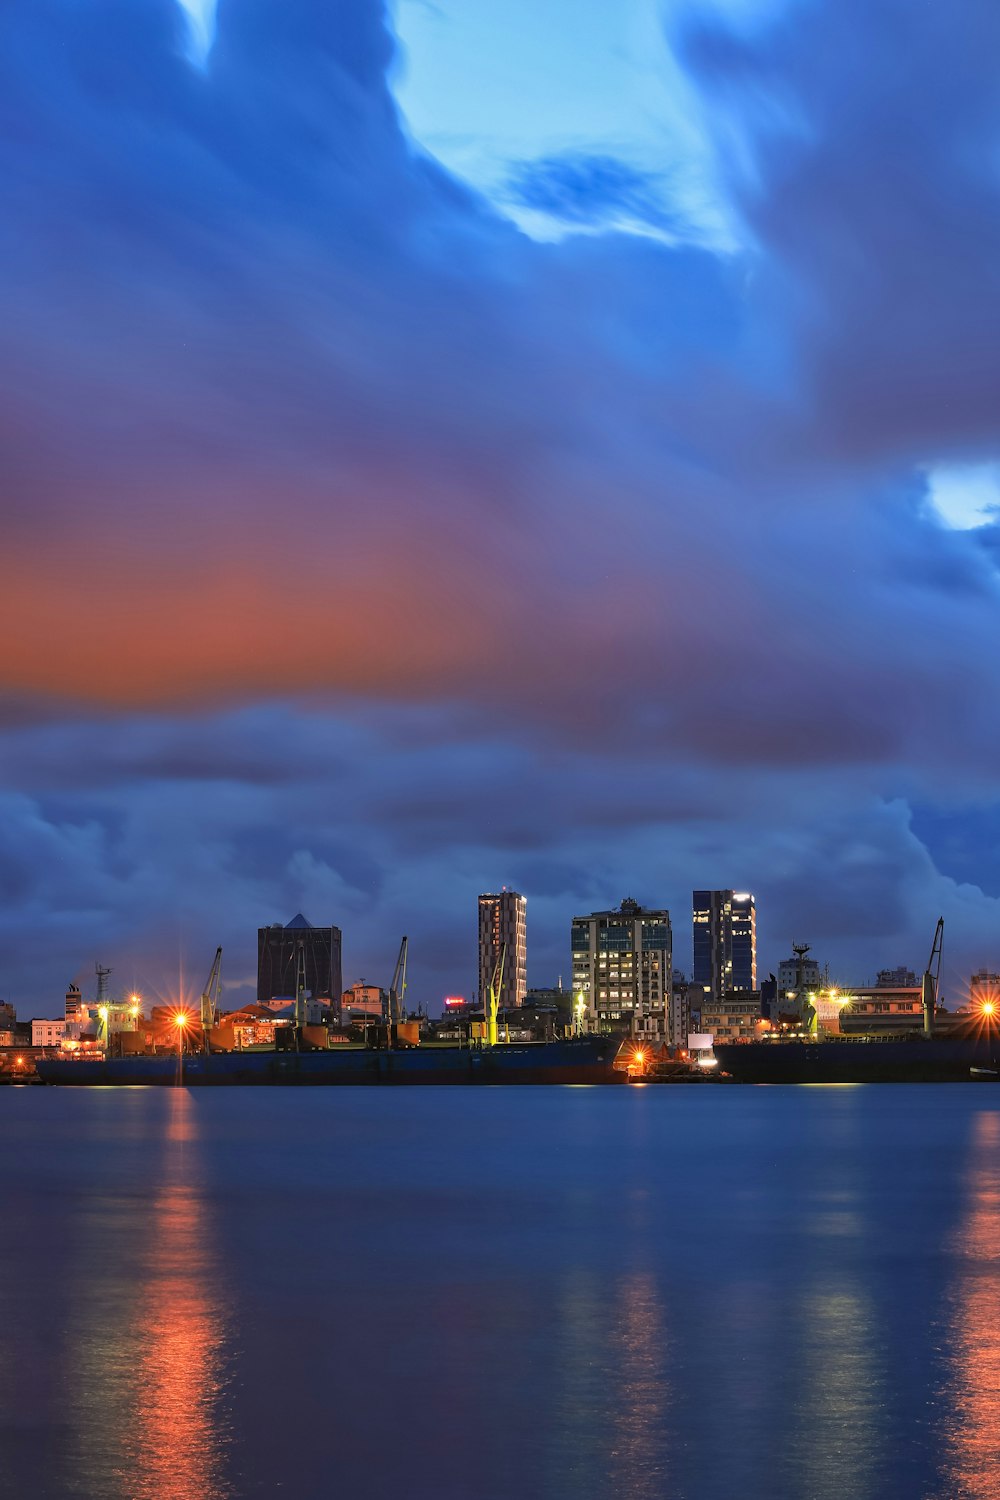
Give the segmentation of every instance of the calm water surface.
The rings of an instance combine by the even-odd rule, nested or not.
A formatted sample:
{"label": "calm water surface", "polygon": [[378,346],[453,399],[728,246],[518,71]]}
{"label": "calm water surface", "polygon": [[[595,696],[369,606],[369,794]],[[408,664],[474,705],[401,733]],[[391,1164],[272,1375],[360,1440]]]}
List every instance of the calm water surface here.
{"label": "calm water surface", "polygon": [[0,1228],[0,1495],[235,1500],[242,1496],[377,1497],[729,1500],[744,1497],[869,1500],[1000,1496],[1000,1089],[969,1087],[360,1090],[0,1090],[3,1153]]}

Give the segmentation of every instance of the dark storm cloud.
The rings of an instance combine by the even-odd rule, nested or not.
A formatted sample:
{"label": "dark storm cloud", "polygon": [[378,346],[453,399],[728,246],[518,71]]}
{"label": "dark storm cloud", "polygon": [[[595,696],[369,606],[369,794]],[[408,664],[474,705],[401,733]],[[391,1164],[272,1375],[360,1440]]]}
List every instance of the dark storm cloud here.
{"label": "dark storm cloud", "polygon": [[[995,11],[974,0],[959,16],[886,1],[789,7],[765,29],[734,37],[689,24],[685,55],[734,162],[730,188],[754,243],[726,258],[615,233],[534,245],[409,143],[385,82],[393,41],[376,0],[223,0],[209,63],[193,69],[174,0],[21,0],[7,7],[0,63],[2,494],[4,529],[0,880],[8,983],[52,998],[84,960],[103,955],[154,977],[206,962],[221,939],[234,985],[252,980],[254,927],[302,909],[345,926],[348,975],[388,973],[399,934],[414,936],[427,1001],[472,971],[476,891],[520,882],[532,898],[532,980],[564,970],[567,917],[631,894],[675,907],[679,962],[690,962],[683,913],[692,885],[753,885],[762,906],[762,955],[804,935],[870,973],[884,960],[918,964],[939,908],[971,957],[998,913],[978,889],[973,845],[942,875],[909,824],[908,804],[997,805],[997,576],[989,536],[946,533],[927,504],[923,465],[944,454],[996,453],[996,163]],[[533,191],[563,194],[563,216],[635,211],[652,188],[596,161],[534,171]],[[44,975],[25,933],[47,930]]]}
{"label": "dark storm cloud", "polygon": [[736,127],[754,166],[734,184],[741,208],[763,251],[762,273],[795,325],[803,372],[813,384],[818,422],[828,440],[822,452],[936,456],[954,449],[997,448],[995,393],[1000,375],[1000,305],[996,296],[996,268],[1000,247],[1000,181],[996,171],[1000,118],[995,62],[1000,44],[1000,12],[991,0],[972,0],[958,8],[896,0],[840,0],[835,4],[789,6],[774,24],[738,38],[697,15],[685,40],[685,56],[711,97],[712,117]]}

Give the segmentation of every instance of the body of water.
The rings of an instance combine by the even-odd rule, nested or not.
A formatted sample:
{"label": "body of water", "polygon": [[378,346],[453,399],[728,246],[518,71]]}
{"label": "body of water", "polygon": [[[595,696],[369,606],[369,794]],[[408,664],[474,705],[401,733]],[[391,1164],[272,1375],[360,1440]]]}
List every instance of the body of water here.
{"label": "body of water", "polygon": [[438,1500],[654,1500],[844,1500],[954,1500],[1000,1496],[1000,1090],[963,1085],[799,1088],[219,1089],[0,1090],[0,1495],[201,1500],[432,1497]]}

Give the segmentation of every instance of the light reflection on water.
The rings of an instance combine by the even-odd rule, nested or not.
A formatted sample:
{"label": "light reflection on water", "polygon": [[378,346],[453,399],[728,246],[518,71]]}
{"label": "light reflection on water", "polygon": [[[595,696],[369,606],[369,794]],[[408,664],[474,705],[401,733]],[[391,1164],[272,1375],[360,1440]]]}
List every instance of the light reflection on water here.
{"label": "light reflection on water", "polygon": [[636,1500],[651,1500],[668,1492],[667,1420],[672,1396],[667,1370],[669,1359],[661,1300],[655,1278],[648,1272],[625,1276],[620,1286],[611,1324],[611,1339],[617,1368],[612,1416],[614,1445],[611,1451],[610,1479],[613,1492],[634,1496]]}
{"label": "light reflection on water", "polygon": [[952,1387],[947,1396],[949,1423],[946,1476],[947,1494],[972,1500],[994,1500],[1000,1491],[1000,1114],[984,1111],[976,1115],[971,1150],[966,1173],[967,1216],[956,1237],[958,1268],[951,1295],[950,1349],[954,1367]]}
{"label": "light reflection on water", "polygon": [[103,1190],[89,1201],[80,1219],[73,1263],[81,1276],[74,1289],[74,1330],[70,1345],[69,1398],[75,1410],[76,1453],[70,1468],[71,1491],[132,1500],[227,1499],[231,1492],[220,1473],[227,1435],[222,1398],[223,1320],[210,1290],[218,1277],[203,1190],[199,1183],[197,1113],[190,1093],[174,1089],[164,1096],[158,1141],[151,1144],[147,1181],[127,1192]]}
{"label": "light reflection on water", "polygon": [[128,1428],[134,1500],[186,1500],[196,1495],[206,1500],[225,1500],[231,1491],[219,1474],[228,1436],[221,1411],[223,1327],[208,1290],[215,1278],[210,1249],[204,1230],[204,1206],[198,1194],[184,1183],[169,1183],[156,1195],[149,1224],[149,1248],[144,1270],[145,1289],[137,1325],[139,1360],[135,1375],[135,1398],[141,1418]]}
{"label": "light reflection on water", "polygon": [[0,1126],[8,1146],[0,1256],[0,1498],[129,1500],[252,1500],[261,1495],[406,1500],[765,1500],[984,1500],[1000,1493],[1000,1096],[980,1088],[859,1089],[13,1091],[0,1094]]}

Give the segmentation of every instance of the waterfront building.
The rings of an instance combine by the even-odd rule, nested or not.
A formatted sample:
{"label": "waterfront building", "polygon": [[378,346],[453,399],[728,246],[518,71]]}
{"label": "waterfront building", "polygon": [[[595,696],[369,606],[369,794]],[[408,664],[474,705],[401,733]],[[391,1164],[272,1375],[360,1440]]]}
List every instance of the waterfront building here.
{"label": "waterfront building", "polygon": [[61,1045],[66,1033],[66,1019],[59,1019],[53,1020],[32,1018],[31,1023],[31,1046],[36,1047],[57,1047]]}
{"label": "waterfront building", "polygon": [[686,1047],[688,1038],[693,1029],[692,1022],[693,1013],[699,1015],[704,994],[702,987],[689,984],[681,973],[675,969],[674,973],[668,1010],[667,1039],[672,1046]]}
{"label": "waterfront building", "polygon": [[276,1028],[282,1024],[274,1019],[273,1012],[263,1005],[251,1003],[239,1010],[219,1017],[219,1028],[221,1032],[232,1031],[232,1049],[244,1050],[256,1047],[269,1047],[274,1045]]}
{"label": "waterfront building", "polygon": [[526,938],[526,897],[505,888],[499,892],[480,895],[478,905],[479,941],[479,1000],[484,1005],[502,949],[504,954],[503,970],[498,999],[499,1007],[508,1010],[523,1005],[527,991]]}
{"label": "waterfront building", "polygon": [[920,981],[914,971],[903,966],[892,969],[885,969],[878,971],[876,984],[876,988],[908,988],[919,987]]}
{"label": "waterfront building", "polygon": [[355,1020],[362,1021],[381,1020],[388,1012],[388,994],[378,986],[367,984],[363,979],[341,992],[341,1020],[345,1025]]}
{"label": "waterfront building", "polygon": [[754,896],[747,892],[695,890],[692,899],[693,934],[693,981],[701,985],[711,1000],[718,1001],[730,990],[756,990],[756,909]]}
{"label": "waterfront building", "polygon": [[984,1004],[992,1004],[1000,1012],[1000,975],[984,968],[970,975],[969,986],[969,998],[973,1008],[979,1008]]}
{"label": "waterfront building", "polygon": [[816,991],[824,987],[824,975],[817,961],[803,955],[793,954],[793,956],[780,962],[778,970],[777,994],[779,1012],[782,1008],[782,1002],[794,997],[800,989],[804,991]]}
{"label": "waterfront building", "polygon": [[881,984],[874,986],[847,989],[841,992],[840,1029],[845,1034],[868,1032],[889,1032],[922,1026],[923,1018],[922,994],[921,985],[892,986]]}
{"label": "waterfront building", "polygon": [[299,912],[288,924],[277,923],[258,929],[258,965],[257,1002],[266,1005],[276,998],[294,1002],[299,955],[303,955],[307,995],[314,1001],[324,1001],[334,1009],[339,1009],[342,987],[342,933],[337,926],[315,927]]}
{"label": "waterfront building", "polygon": [[617,909],[573,918],[571,931],[574,1013],[591,1028],[662,1038],[668,1034],[672,972],[672,935],[669,911],[645,909],[629,898]]}
{"label": "waterfront building", "polygon": [[760,992],[755,991],[730,991],[718,1000],[706,998],[701,1011],[699,1032],[711,1036],[713,1041],[717,1040],[730,1042],[742,1039],[749,1040],[760,1033],[762,1017]]}

